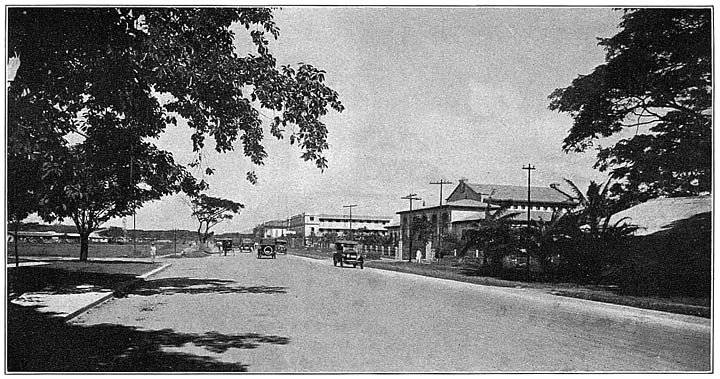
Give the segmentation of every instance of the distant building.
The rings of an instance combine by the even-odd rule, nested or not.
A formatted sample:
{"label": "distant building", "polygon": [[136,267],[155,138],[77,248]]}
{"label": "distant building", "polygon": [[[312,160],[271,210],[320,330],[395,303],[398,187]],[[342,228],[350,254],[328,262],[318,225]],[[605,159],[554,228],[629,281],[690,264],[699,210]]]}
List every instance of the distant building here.
{"label": "distant building", "polygon": [[392,217],[386,216],[375,216],[353,215],[351,220],[349,215],[309,213],[302,213],[290,217],[285,223],[286,227],[286,233],[298,237],[302,237],[307,244],[311,239],[333,233],[337,234],[338,236],[349,237],[351,228],[354,234],[363,232],[372,233],[377,233],[381,235],[386,235],[388,231],[384,228],[392,219]]}
{"label": "distant building", "polygon": [[253,233],[256,239],[267,238],[279,238],[284,237],[287,233],[288,225],[286,220],[274,220],[263,223],[257,226],[253,229]]}
{"label": "distant building", "polygon": [[[21,231],[17,232],[18,240],[21,241],[47,243],[80,243],[80,233],[65,233],[48,230],[49,231]],[[88,238],[90,243],[108,243],[108,238],[100,235],[96,232],[92,232]],[[14,242],[15,232],[9,231],[7,238],[8,242]]]}
{"label": "distant building", "polygon": [[412,212],[408,210],[396,212],[400,215],[399,234],[403,242],[403,249],[407,248],[407,239],[410,221],[418,217],[424,218],[432,223],[434,231],[432,245],[436,247],[440,241],[439,236],[452,235],[459,238],[465,230],[475,227],[478,221],[484,219],[488,211],[493,212],[502,207],[506,207],[507,211],[520,213],[512,219],[512,223],[518,226],[527,225],[527,214],[529,205],[531,220],[550,220],[554,212],[562,212],[575,206],[576,202],[566,194],[552,188],[536,187],[530,187],[530,200],[528,204],[528,187],[524,186],[499,185],[491,184],[473,184],[461,181],[442,205],[414,208]]}

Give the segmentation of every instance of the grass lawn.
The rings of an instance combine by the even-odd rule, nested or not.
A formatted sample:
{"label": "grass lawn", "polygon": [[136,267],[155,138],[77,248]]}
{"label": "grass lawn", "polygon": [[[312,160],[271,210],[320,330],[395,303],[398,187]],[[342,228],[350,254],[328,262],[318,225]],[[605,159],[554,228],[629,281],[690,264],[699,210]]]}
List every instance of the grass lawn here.
{"label": "grass lawn", "polygon": [[18,295],[26,292],[37,291],[47,291],[57,293],[64,293],[73,292],[78,285],[90,285],[108,289],[114,289],[119,285],[134,279],[138,275],[142,275],[162,265],[158,263],[107,262],[56,261],[40,266],[13,267],[6,269],[8,289],[8,293]]}
{"label": "grass lawn", "polygon": [[[492,277],[466,275],[461,272],[461,268],[446,264],[421,264],[396,261],[392,260],[370,260],[365,262],[365,267],[369,267],[445,279],[490,286],[530,288],[540,289],[559,296],[565,296],[642,308],[711,318],[710,298],[639,296],[620,295],[600,286],[586,286],[569,283],[546,283],[505,280]],[[288,253],[320,259],[332,258],[332,251],[316,251],[312,249],[291,249]]]}
{"label": "grass lawn", "polygon": [[[22,261],[22,257],[79,257],[80,253],[80,243],[38,243],[18,242],[18,254]],[[89,258],[138,257],[149,257],[150,245],[140,244],[136,245],[137,253],[133,254],[133,245],[101,244],[89,244],[88,253]],[[157,255],[162,255],[169,254],[174,252],[174,244],[166,244],[164,245],[157,245]],[[15,251],[14,243],[7,243],[7,263],[15,263]],[[185,245],[178,244],[177,248],[180,252]]]}

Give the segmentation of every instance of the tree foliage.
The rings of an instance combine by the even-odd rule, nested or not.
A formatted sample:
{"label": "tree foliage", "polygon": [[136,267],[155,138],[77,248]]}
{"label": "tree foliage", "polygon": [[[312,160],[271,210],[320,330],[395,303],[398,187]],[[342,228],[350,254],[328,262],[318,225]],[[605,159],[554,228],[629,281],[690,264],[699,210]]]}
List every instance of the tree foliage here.
{"label": "tree foliage", "polygon": [[244,208],[243,204],[235,202],[231,200],[214,197],[204,194],[200,194],[191,199],[192,213],[199,223],[197,233],[201,243],[206,243],[211,234],[210,229],[224,220],[228,220],[233,218],[233,214],[238,213],[240,209]]}
{"label": "tree foliage", "polygon": [[[279,32],[269,8],[31,8],[13,7],[8,9],[8,51],[22,59],[8,93],[8,172],[13,178],[8,184],[11,219],[22,219],[32,212],[39,212],[47,219],[73,217],[81,235],[93,230],[109,218],[125,215],[146,202],[189,187],[197,194],[202,183],[186,186],[187,173],[173,161],[170,154],[156,148],[152,142],[182,117],[193,131],[192,140],[196,158],[192,166],[200,165],[201,154],[208,138],[213,138],[215,151],[226,152],[240,146],[253,165],[261,165],[267,154],[262,143],[264,136],[261,108],[274,112],[268,127],[270,134],[279,139],[288,136],[291,144],[297,143],[302,151],[302,158],[322,169],[328,165],[322,154],[326,148],[327,127],[319,120],[331,109],[344,110],[336,92],[325,85],[325,72],[308,64],[278,67],[267,47],[269,38],[278,38]],[[257,52],[246,56],[237,55],[235,26],[246,29]],[[247,170],[247,179],[255,183],[254,170]],[[131,160],[135,165],[133,175],[128,172]],[[143,182],[150,190],[138,187]]]}
{"label": "tree foliage", "polygon": [[46,220],[71,218],[75,224],[81,237],[80,260],[86,260],[88,255],[87,237],[111,218],[131,215],[140,204],[177,192],[180,188],[180,182],[187,175],[182,167],[174,163],[170,153],[157,149],[152,143],[134,141],[132,137],[124,133],[124,129],[106,125],[89,129],[87,138],[81,143],[68,148],[64,155],[58,157],[61,162],[57,173],[40,187],[44,194],[40,213]]}
{"label": "tree foliage", "polygon": [[[279,68],[268,48],[268,35],[278,39],[279,33],[269,9],[239,8],[10,8],[9,49],[23,58],[14,83],[15,93],[27,92],[71,115],[83,110],[92,114],[105,114],[109,109],[149,132],[157,134],[178,116],[185,118],[194,132],[192,139],[195,151],[203,149],[207,137],[213,137],[217,152],[232,151],[238,138],[245,154],[254,164],[261,164],[267,155],[262,144],[264,134],[260,112],[255,106],[280,113],[271,120],[270,131],[277,139],[289,134],[290,143],[296,143],[303,149],[302,158],[314,162],[321,169],[328,165],[322,154],[326,147],[327,127],[319,120],[331,108],[337,111],[344,109],[335,91],[325,85],[325,72],[304,62],[297,68],[286,66]],[[239,25],[248,30],[258,53],[239,57],[234,46],[236,36],[231,26]]]}
{"label": "tree foliage", "polygon": [[[545,269],[555,270],[563,279],[581,283],[591,283],[595,284],[614,276],[625,263],[628,238],[635,228],[625,224],[623,219],[610,223],[611,216],[620,210],[617,196],[612,194],[613,183],[611,179],[602,184],[591,182],[585,194],[570,179],[564,179],[579,202],[577,207],[562,214],[557,214],[548,222],[535,223],[534,231],[538,252]],[[551,268],[546,260],[552,257],[557,258],[557,267]]]}
{"label": "tree foliage", "polygon": [[[662,195],[689,195],[711,190],[712,142],[711,114],[712,108],[712,32],[711,9],[651,8],[626,10],[620,24],[621,31],[612,37],[599,40],[599,45],[606,49],[606,62],[594,69],[592,73],[579,76],[568,87],[555,90],[550,96],[550,109],[569,114],[575,122],[563,143],[565,152],[582,152],[592,147],[599,138],[622,134],[622,138],[612,146],[599,146],[595,167],[603,171],[609,170],[613,179],[622,179],[627,194],[637,196],[637,201]],[[633,130],[635,135],[627,137]]]}

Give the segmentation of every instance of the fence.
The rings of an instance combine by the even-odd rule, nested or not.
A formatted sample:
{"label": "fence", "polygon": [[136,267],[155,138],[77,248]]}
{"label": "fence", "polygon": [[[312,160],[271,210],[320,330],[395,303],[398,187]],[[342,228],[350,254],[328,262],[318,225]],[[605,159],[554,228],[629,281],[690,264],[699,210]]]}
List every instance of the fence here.
{"label": "fence", "polygon": [[368,255],[368,254],[389,257],[394,257],[397,250],[397,248],[393,246],[373,245],[359,245],[358,248],[362,253]]}

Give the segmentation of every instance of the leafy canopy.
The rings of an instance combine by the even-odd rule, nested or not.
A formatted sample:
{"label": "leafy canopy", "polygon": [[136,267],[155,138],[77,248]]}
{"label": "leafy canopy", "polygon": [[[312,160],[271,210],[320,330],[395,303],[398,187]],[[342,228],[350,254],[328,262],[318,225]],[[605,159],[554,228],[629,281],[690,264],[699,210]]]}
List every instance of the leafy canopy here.
{"label": "leafy canopy", "polygon": [[[294,68],[287,66],[279,68],[267,48],[268,37],[279,38],[270,9],[238,8],[34,8],[10,7],[8,11],[8,50],[21,60],[8,91],[8,171],[13,179],[8,184],[11,218],[20,220],[32,212],[39,212],[45,219],[72,217],[82,235],[87,234],[110,218],[127,215],[142,204],[183,189],[195,194],[207,188],[204,182],[196,183],[184,168],[174,162],[170,153],[157,149],[153,141],[182,116],[193,130],[192,140],[197,159],[190,165],[199,165],[200,153],[211,137],[218,152],[227,152],[239,145],[253,164],[259,165],[267,155],[262,142],[265,133],[259,108],[274,111],[268,130],[278,139],[288,135],[291,144],[297,143],[303,151],[302,158],[322,169],[328,164],[322,154],[326,147],[327,127],[319,120],[331,109],[343,111],[337,93],[324,84],[324,72],[306,63]],[[258,53],[240,56],[235,49],[234,25],[240,25],[247,30]],[[253,182],[257,179],[250,169],[246,177]]]}
{"label": "leafy canopy", "polygon": [[[102,116],[109,111],[127,120],[131,131],[140,136],[157,136],[180,115],[194,131],[192,138],[194,151],[200,151],[205,145],[207,136],[213,138],[217,152],[232,151],[238,138],[246,156],[255,164],[262,164],[267,154],[262,144],[264,133],[259,107],[275,112],[270,124],[270,133],[279,139],[288,134],[291,145],[297,143],[303,151],[302,158],[322,169],[328,165],[322,154],[326,147],[327,128],[320,120],[330,108],[340,112],[344,109],[335,91],[325,85],[325,72],[306,63],[296,68],[285,66],[279,68],[267,47],[267,35],[278,39],[279,31],[274,22],[271,10],[262,8],[9,8],[9,50],[23,58],[12,87],[15,94],[30,94],[36,101],[62,111],[71,120],[81,111],[90,116]],[[233,43],[237,37],[232,30],[233,25],[240,25],[248,30],[258,53],[239,57]],[[55,128],[60,134],[73,127],[67,123]],[[256,179],[253,171],[248,171],[248,180]]]}
{"label": "leafy canopy", "polygon": [[689,195],[711,190],[712,129],[711,124],[712,98],[711,9],[626,9],[620,25],[621,31],[611,38],[601,39],[598,44],[606,49],[606,62],[587,75],[578,76],[568,87],[555,90],[550,96],[550,109],[569,114],[575,122],[563,143],[565,152],[582,152],[594,146],[595,140],[625,132],[620,140],[612,146],[599,146],[595,167],[603,171],[610,170],[611,178],[624,180],[626,191],[639,196],[638,200],[664,195]]}
{"label": "leafy canopy", "polygon": [[205,194],[200,194],[191,198],[192,215],[199,221],[198,233],[201,242],[205,242],[208,238],[210,234],[210,229],[224,220],[232,219],[234,214],[238,213],[245,205],[230,200],[209,196]]}

